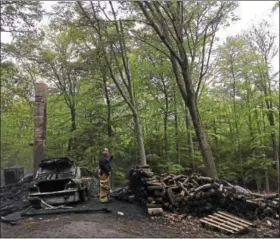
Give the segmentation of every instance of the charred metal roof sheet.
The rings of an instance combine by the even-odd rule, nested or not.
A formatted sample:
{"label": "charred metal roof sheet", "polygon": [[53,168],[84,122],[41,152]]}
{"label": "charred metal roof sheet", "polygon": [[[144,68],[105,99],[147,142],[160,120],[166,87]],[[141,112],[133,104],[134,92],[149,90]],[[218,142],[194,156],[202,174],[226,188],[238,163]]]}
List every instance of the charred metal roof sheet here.
{"label": "charred metal roof sheet", "polygon": [[68,167],[73,166],[75,166],[75,164],[74,160],[69,157],[59,157],[55,158],[51,158],[43,160],[42,161],[39,165],[39,167],[55,167],[59,165],[60,166],[67,166],[65,167],[70,166]]}

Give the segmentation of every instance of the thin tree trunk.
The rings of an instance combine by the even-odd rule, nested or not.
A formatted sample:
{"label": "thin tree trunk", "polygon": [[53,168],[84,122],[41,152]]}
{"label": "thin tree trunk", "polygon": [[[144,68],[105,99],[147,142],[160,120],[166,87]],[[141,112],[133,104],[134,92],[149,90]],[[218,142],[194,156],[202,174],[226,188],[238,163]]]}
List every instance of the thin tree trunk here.
{"label": "thin tree trunk", "polygon": [[230,59],[231,65],[230,70],[231,68],[231,73],[233,80],[233,96],[232,98],[233,102],[233,106],[234,120],[236,133],[237,145],[237,152],[239,159],[240,163],[239,161],[241,172],[241,174],[243,186],[244,186],[244,181],[243,164],[243,159],[241,151],[240,140],[239,130],[237,118],[236,109],[236,79],[234,70],[233,66],[234,62],[233,61],[232,56],[229,57],[231,57]]}
{"label": "thin tree trunk", "polygon": [[[72,107],[70,107],[71,119],[71,133],[75,131],[76,129],[76,110],[74,106]],[[68,152],[72,150],[74,141],[74,139],[72,135],[71,136],[69,139],[68,144],[68,148],[67,150]]]}
{"label": "thin tree trunk", "polygon": [[198,170],[196,170],[196,165],[194,157],[194,151],[193,138],[191,130],[192,129],[191,124],[191,120],[189,111],[187,107],[186,108],[186,126],[188,131],[188,135],[189,151],[189,156],[192,162],[193,171],[194,173]]}
{"label": "thin tree trunk", "polygon": [[[265,169],[265,175],[266,187],[266,191],[270,191],[269,178],[268,169]],[[262,116],[263,128],[264,132],[266,132],[265,118],[265,114],[263,112],[263,103],[262,106],[262,114],[263,118]],[[266,159],[266,153],[264,147],[262,147],[263,149],[263,155],[265,161]],[[263,136],[259,139],[261,139],[261,145],[264,146],[264,141],[265,141]],[[258,122],[259,134],[263,133],[262,132]],[[273,156],[276,157],[277,157],[277,153],[276,155]],[[274,142],[272,139],[272,143]],[[278,152],[276,151],[278,150],[274,151],[274,152]]]}
{"label": "thin tree trunk", "polygon": [[[270,100],[265,100],[265,104],[267,109],[267,116],[269,123],[270,127],[273,128],[275,127],[275,122],[273,112],[272,101]],[[274,162],[277,162],[278,158],[278,152],[276,136],[274,131],[272,131],[271,134],[271,139],[272,143],[273,153]],[[264,96],[267,97],[271,97],[270,89],[270,85],[269,87],[269,92],[268,94],[266,87],[264,90]],[[269,77],[268,75],[267,77]]]}
{"label": "thin tree trunk", "polygon": [[270,189],[269,177],[268,170],[269,169],[265,169],[265,178],[266,188],[266,192],[269,193]]}
{"label": "thin tree trunk", "polygon": [[191,131],[191,121],[188,108],[186,106],[185,108],[185,112],[186,120],[185,118],[186,124],[187,133],[188,139],[188,150],[190,160],[191,158],[193,172],[195,173],[196,171],[196,165],[194,157],[194,150],[193,139]]}
{"label": "thin tree trunk", "polygon": [[167,158],[168,150],[168,140],[167,131],[168,125],[167,127],[168,121],[168,117],[166,111],[164,113],[164,121],[163,119],[164,123],[164,148],[165,160],[167,160],[168,156]]}
{"label": "thin tree trunk", "polygon": [[108,90],[107,87],[107,83],[106,76],[103,76],[103,82],[105,95],[107,107],[107,131],[108,137],[112,137],[113,133],[111,123],[111,103]]}
{"label": "thin tree trunk", "polygon": [[[271,128],[273,128],[275,127],[275,123],[273,111],[273,103],[271,99],[272,96],[271,87],[271,81],[268,81],[268,87],[264,89],[264,94],[266,98],[265,102],[268,110],[267,115]],[[277,163],[279,157],[279,153],[278,151],[276,135],[274,129],[271,133],[271,137],[272,143],[273,152],[274,162]],[[268,72],[268,67],[266,69],[266,78],[269,79],[270,79],[269,70]],[[267,66],[269,65],[267,61],[267,59],[265,56],[265,63]],[[269,97],[270,99],[266,99]]]}
{"label": "thin tree trunk", "polygon": [[178,123],[178,119],[177,104],[176,93],[174,90],[174,115],[175,131],[175,144],[176,158],[178,162],[179,165],[180,163],[180,159],[179,144],[179,140]]}
{"label": "thin tree trunk", "polygon": [[[160,121],[156,120],[154,128],[156,132],[160,132],[161,127],[162,125]],[[163,147],[162,145],[164,144],[158,144],[157,142],[156,146],[156,150],[157,152],[161,152],[161,154],[163,150],[162,146]],[[156,137],[158,136],[157,134]]]}
{"label": "thin tree trunk", "polygon": [[[252,122],[251,107],[251,100],[250,102],[251,92],[250,85],[249,85],[247,77],[245,78],[247,87],[246,88],[246,101],[248,108],[248,126],[250,134],[251,140],[253,142],[255,141],[255,137],[254,135]],[[255,153],[255,147],[252,148],[253,156]],[[244,181],[244,188],[245,186],[245,179]],[[257,121],[258,123],[258,119],[256,116]]]}
{"label": "thin tree trunk", "polygon": [[[164,124],[164,154],[165,160],[168,160],[169,143],[168,140],[168,125],[169,107],[169,100],[168,91],[164,76],[160,73],[159,75],[163,88],[162,90],[164,95],[165,105],[164,110],[163,108],[164,114],[164,120],[163,118]],[[154,63],[153,64],[154,66]]]}
{"label": "thin tree trunk", "polygon": [[146,157],[144,143],[143,135],[140,122],[139,115],[134,113],[133,112],[133,117],[135,125],[136,134],[139,150],[140,157],[140,161],[141,165],[146,165]]}
{"label": "thin tree trunk", "polygon": [[168,152],[169,148],[168,141],[168,132],[167,134],[168,127],[168,123],[169,107],[169,103],[168,94],[166,90],[166,86],[165,85],[164,80],[162,80],[164,88],[165,103],[164,116],[164,146],[165,160],[168,160]]}
{"label": "thin tree trunk", "polygon": [[248,125],[250,133],[251,139],[254,140],[254,136],[252,123],[251,106],[251,99],[250,101],[251,93],[251,89],[248,87],[250,87],[248,81],[247,77],[245,78],[247,87],[246,88],[246,101],[248,109]]}
{"label": "thin tree trunk", "polygon": [[168,137],[167,133],[168,125],[168,118],[167,111],[165,111],[164,114],[164,150],[165,160],[168,160]]}
{"label": "thin tree trunk", "polygon": [[237,144],[237,151],[239,159],[240,168],[241,170],[241,174],[243,186],[244,186],[244,180],[243,163],[243,156],[242,156],[240,140],[239,129],[237,119],[236,112],[235,99],[234,101],[234,112],[235,124]]}
{"label": "thin tree trunk", "polygon": [[255,174],[256,182],[257,190],[259,194],[261,190],[261,180],[260,175],[258,169]]}
{"label": "thin tree trunk", "polygon": [[217,128],[216,119],[214,116],[213,124],[214,122],[214,126],[215,142],[215,150],[216,162],[219,167],[219,157],[218,146],[218,142],[217,133],[218,135]]}

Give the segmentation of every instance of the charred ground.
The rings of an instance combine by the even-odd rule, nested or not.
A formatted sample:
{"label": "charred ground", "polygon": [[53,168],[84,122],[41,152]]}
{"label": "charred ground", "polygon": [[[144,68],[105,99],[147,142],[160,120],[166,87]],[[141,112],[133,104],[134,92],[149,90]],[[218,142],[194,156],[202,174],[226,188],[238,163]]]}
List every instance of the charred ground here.
{"label": "charred ground", "polygon": [[[166,213],[161,217],[148,217],[145,210],[141,207],[137,205],[114,200],[114,201],[104,206],[113,211],[108,214],[101,213],[81,214],[52,215],[44,216],[38,216],[30,218],[22,218],[16,222],[16,225],[11,225],[1,222],[1,237],[230,237],[228,235],[201,227],[198,218],[186,217],[184,218],[177,214]],[[257,227],[252,230],[248,233],[243,235],[243,237],[277,237],[278,233],[278,222],[270,219],[271,226],[268,225],[266,219],[256,223]],[[74,204],[75,208],[87,208],[96,209],[104,207],[96,198],[93,198],[85,203]],[[9,219],[20,219],[19,211],[6,217]],[[118,212],[124,212],[123,216],[118,215]]]}
{"label": "charred ground", "polygon": [[[98,198],[91,197],[89,201],[70,205],[75,209],[91,210],[105,208],[109,209],[111,213],[98,212],[82,213],[76,214],[72,213],[52,215],[44,215],[28,217],[22,217],[22,212],[45,212],[51,210],[41,209],[35,209],[30,206],[27,199],[28,194],[27,190],[29,183],[17,184],[11,186],[1,187],[1,214],[2,218],[1,227],[1,237],[102,237],[235,237],[212,229],[202,227],[199,221],[200,217],[192,216],[188,213],[180,212],[180,203],[176,206],[165,208],[167,210],[172,208],[171,212],[164,212],[162,216],[152,217],[147,215],[147,207],[141,206],[134,199],[131,203],[114,199],[112,203],[104,204],[100,203]],[[255,227],[250,229],[247,233],[237,236],[248,237],[279,237],[278,221],[270,217],[262,217],[262,221],[257,219],[253,220]],[[152,178],[143,181],[143,173],[146,173],[140,169],[141,174],[140,181],[146,184],[155,184],[158,190],[158,185],[162,180],[151,181]],[[191,207],[192,211],[197,211],[197,208],[202,208],[205,203],[200,197],[195,200],[201,204]],[[180,184],[180,180],[185,181],[185,177],[173,175],[172,177],[173,183]],[[167,186],[170,178],[166,181],[165,188],[171,188],[174,192],[174,199],[177,200],[176,187]],[[138,173],[134,173],[130,180],[130,185],[137,177]],[[132,198],[141,198],[137,189]],[[169,197],[162,196],[163,205],[165,200],[172,202]],[[155,193],[154,189],[149,191],[149,197]],[[142,188],[143,184],[137,185],[132,188]],[[15,221],[15,226],[8,223]],[[239,214],[236,210],[233,210],[235,215]],[[199,182],[201,178],[195,179]],[[120,192],[116,188],[115,192]],[[244,212],[239,213],[243,216]],[[141,193],[147,192],[142,190]],[[153,177],[151,173],[150,177]]]}

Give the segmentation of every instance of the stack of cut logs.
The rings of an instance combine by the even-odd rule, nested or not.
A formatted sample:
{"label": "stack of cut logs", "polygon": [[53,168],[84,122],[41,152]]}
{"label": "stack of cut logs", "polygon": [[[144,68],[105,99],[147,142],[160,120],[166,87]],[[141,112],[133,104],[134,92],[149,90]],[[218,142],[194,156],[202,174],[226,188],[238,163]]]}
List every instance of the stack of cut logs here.
{"label": "stack of cut logs", "polygon": [[193,174],[189,176],[183,175],[169,175],[161,179],[153,174],[148,166],[136,167],[130,170],[129,177],[129,188],[121,196],[121,192],[118,199],[130,198],[129,194],[134,196],[134,200],[147,207],[149,212],[149,208],[160,208],[174,212],[185,213],[195,216],[203,216],[218,210],[223,210],[248,219],[253,220],[258,218],[261,219],[266,217],[279,218],[279,198],[277,194],[269,195],[261,195],[250,193],[243,193],[237,192],[236,188],[232,186],[226,186],[218,181],[208,177],[204,177],[197,174]]}
{"label": "stack of cut logs", "polygon": [[135,201],[139,202],[141,204],[145,204],[148,196],[147,186],[149,181],[151,181],[154,175],[151,171],[149,167],[150,166],[135,166],[137,167],[131,169],[129,173],[129,188],[132,193],[133,193],[135,197]]}

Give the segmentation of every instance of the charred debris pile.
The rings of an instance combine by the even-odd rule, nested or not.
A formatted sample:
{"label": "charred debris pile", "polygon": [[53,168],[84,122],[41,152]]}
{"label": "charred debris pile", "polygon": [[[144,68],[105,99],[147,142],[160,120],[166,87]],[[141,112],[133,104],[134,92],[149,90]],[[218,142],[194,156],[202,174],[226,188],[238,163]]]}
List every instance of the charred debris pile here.
{"label": "charred debris pile", "polygon": [[0,213],[1,217],[27,208],[31,205],[30,204],[28,200],[28,191],[30,186],[30,182],[22,181],[17,183],[6,185],[0,188],[0,194],[1,206]]}
{"label": "charred debris pile", "polygon": [[[111,195],[116,199],[127,201],[132,203],[136,202],[150,209],[152,208],[187,214],[200,217],[218,211],[224,211],[250,220],[261,219],[268,217],[278,219],[279,217],[279,198],[278,194],[263,195],[254,193],[223,181],[216,180],[196,174],[188,175],[175,175],[159,176],[155,175],[148,166],[141,167],[137,166],[130,170],[129,175],[129,183],[128,187],[115,189]],[[4,186],[0,188],[1,211],[0,213],[1,217],[5,216],[14,212],[22,210],[30,206],[28,199],[29,190],[33,177],[28,180]]]}
{"label": "charred debris pile", "polygon": [[251,220],[262,219],[266,217],[275,218],[279,218],[279,194],[263,195],[252,193],[248,190],[223,182],[196,174],[188,175],[169,175],[165,177],[155,176],[148,166],[141,167],[137,166],[129,171],[129,184],[128,188],[121,188],[114,190],[112,196],[117,199],[130,202],[135,201],[149,208],[161,208],[169,211],[188,214],[200,217],[214,212],[220,210]]}

